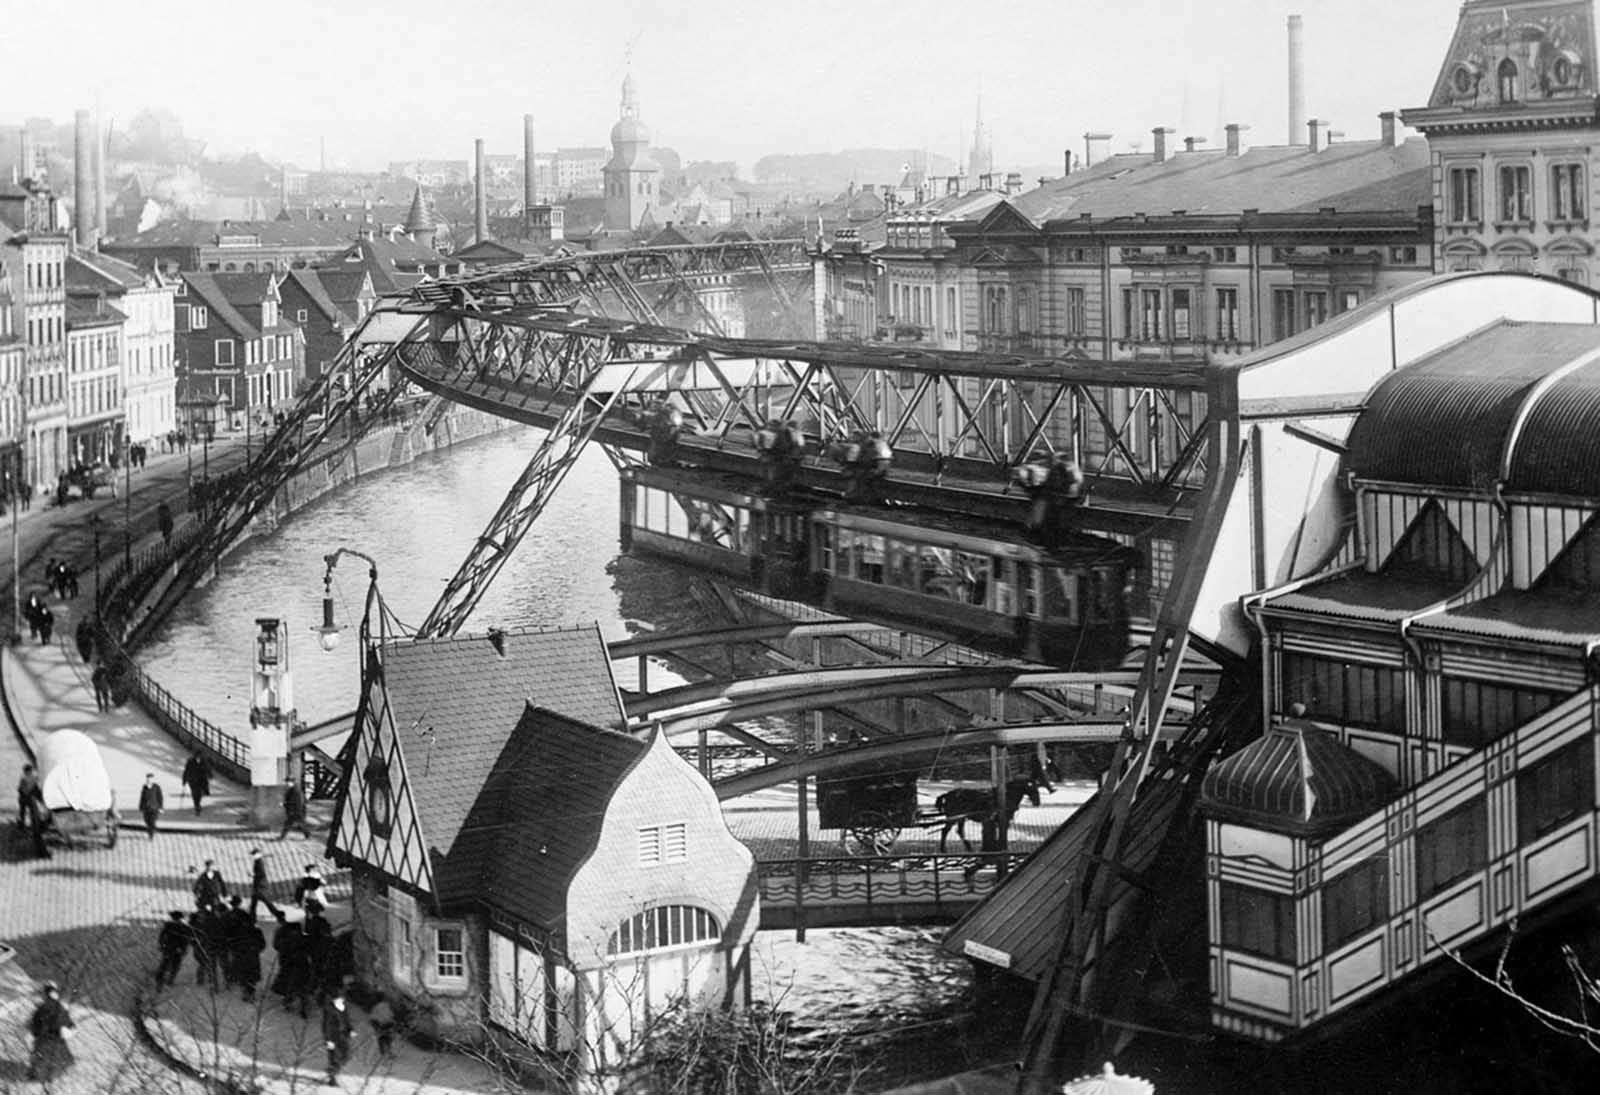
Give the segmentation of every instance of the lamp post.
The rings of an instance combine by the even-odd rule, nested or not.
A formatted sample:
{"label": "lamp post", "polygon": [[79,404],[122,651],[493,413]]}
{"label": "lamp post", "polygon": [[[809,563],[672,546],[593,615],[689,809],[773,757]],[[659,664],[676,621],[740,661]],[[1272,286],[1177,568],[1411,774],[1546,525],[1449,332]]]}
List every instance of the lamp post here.
{"label": "lamp post", "polygon": [[[370,659],[374,659],[387,637],[387,611],[378,588],[378,567],[373,558],[358,550],[342,547],[325,555],[324,589],[321,626],[311,628],[324,652],[331,652],[337,648],[343,628],[335,623],[331,584],[334,568],[341,557],[349,554],[368,563],[368,587],[359,631],[360,653],[360,687],[364,698],[367,690]],[[290,757],[290,779],[301,779],[301,757]],[[373,625],[374,617],[377,622],[376,644],[374,644]],[[359,735],[361,729],[357,725],[352,732]]]}

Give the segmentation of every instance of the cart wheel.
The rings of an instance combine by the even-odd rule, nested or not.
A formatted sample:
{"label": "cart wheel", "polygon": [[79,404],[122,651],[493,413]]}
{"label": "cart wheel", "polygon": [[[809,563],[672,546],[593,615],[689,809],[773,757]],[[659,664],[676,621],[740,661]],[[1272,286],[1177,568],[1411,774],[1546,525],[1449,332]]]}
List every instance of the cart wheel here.
{"label": "cart wheel", "polygon": [[900,825],[889,815],[879,811],[861,811],[851,817],[845,838],[846,847],[855,855],[888,855],[900,833]]}

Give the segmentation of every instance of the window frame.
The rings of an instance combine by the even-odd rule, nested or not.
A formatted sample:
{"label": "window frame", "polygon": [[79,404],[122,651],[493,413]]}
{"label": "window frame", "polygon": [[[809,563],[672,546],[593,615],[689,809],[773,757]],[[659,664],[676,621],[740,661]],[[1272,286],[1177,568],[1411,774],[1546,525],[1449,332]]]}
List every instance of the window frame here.
{"label": "window frame", "polygon": [[1594,738],[1586,736],[1546,755],[1515,775],[1518,846],[1526,847],[1585,813],[1595,811]]}
{"label": "window frame", "polygon": [[[1488,863],[1488,827],[1486,798],[1479,796],[1435,819],[1417,827],[1415,839],[1415,876],[1417,901],[1425,901],[1483,870]],[[1473,847],[1464,847],[1470,840]]]}
{"label": "window frame", "polygon": [[1262,890],[1222,880],[1219,884],[1220,944],[1226,949],[1293,966],[1297,961],[1294,899],[1291,895]]}
{"label": "window frame", "polygon": [[[464,990],[469,984],[468,950],[470,943],[470,935],[464,922],[450,920],[428,921],[426,927],[429,950],[424,981],[428,988],[434,990]],[[448,932],[459,934],[460,948],[445,949],[442,945],[442,935]],[[457,956],[460,973],[445,973],[444,968],[445,955]]]}
{"label": "window frame", "polygon": [[1532,225],[1536,215],[1531,165],[1525,162],[1501,162],[1496,165],[1496,204],[1498,225]]}
{"label": "window frame", "polygon": [[1332,952],[1386,922],[1389,916],[1388,861],[1386,855],[1367,859],[1331,878],[1325,879],[1322,890],[1323,953]]}
{"label": "window frame", "polygon": [[1240,340],[1239,314],[1238,310],[1239,290],[1233,286],[1220,286],[1215,288],[1216,314],[1216,340],[1222,342],[1236,342]]}
{"label": "window frame", "polygon": [[[214,363],[219,367],[226,366],[231,367],[235,366],[235,355],[234,340],[230,339],[216,339],[214,343]],[[223,351],[226,347],[226,360],[223,359]]]}
{"label": "window frame", "polygon": [[1482,173],[1480,167],[1474,164],[1455,164],[1446,167],[1446,201],[1447,223],[1453,225],[1481,225],[1483,217]]}
{"label": "window frame", "polygon": [[1582,161],[1569,161],[1551,163],[1549,170],[1550,192],[1550,218],[1553,222],[1569,224],[1587,221],[1587,207],[1585,203],[1587,174]]}

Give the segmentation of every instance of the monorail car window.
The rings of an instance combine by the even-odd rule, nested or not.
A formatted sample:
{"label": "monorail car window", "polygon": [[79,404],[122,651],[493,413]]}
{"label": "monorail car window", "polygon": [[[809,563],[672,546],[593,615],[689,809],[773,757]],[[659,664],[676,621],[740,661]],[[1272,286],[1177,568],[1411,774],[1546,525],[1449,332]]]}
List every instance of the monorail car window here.
{"label": "monorail car window", "polygon": [[1079,575],[1073,571],[1056,565],[1041,567],[1043,584],[1043,605],[1041,615],[1043,619],[1064,621],[1070,624],[1077,624],[1080,618],[1081,580]]}
{"label": "monorail car window", "polygon": [[874,534],[863,534],[857,533],[854,540],[855,570],[858,580],[883,585],[885,574],[885,536]]}
{"label": "monorail car window", "polygon": [[834,549],[835,531],[832,526],[818,522],[815,533],[818,549],[819,568],[825,573],[835,573],[835,553]]}

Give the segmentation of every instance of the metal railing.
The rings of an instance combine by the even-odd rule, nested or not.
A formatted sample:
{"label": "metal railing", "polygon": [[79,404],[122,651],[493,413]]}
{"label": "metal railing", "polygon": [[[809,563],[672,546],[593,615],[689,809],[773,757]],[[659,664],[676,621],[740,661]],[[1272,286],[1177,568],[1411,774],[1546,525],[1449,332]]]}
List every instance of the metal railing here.
{"label": "metal railing", "polygon": [[933,915],[957,915],[988,894],[1027,857],[1027,852],[1011,851],[948,855],[915,853],[905,855],[817,857],[806,859],[761,859],[757,865],[762,903],[801,908],[851,906],[882,909],[890,921],[911,905]]}

